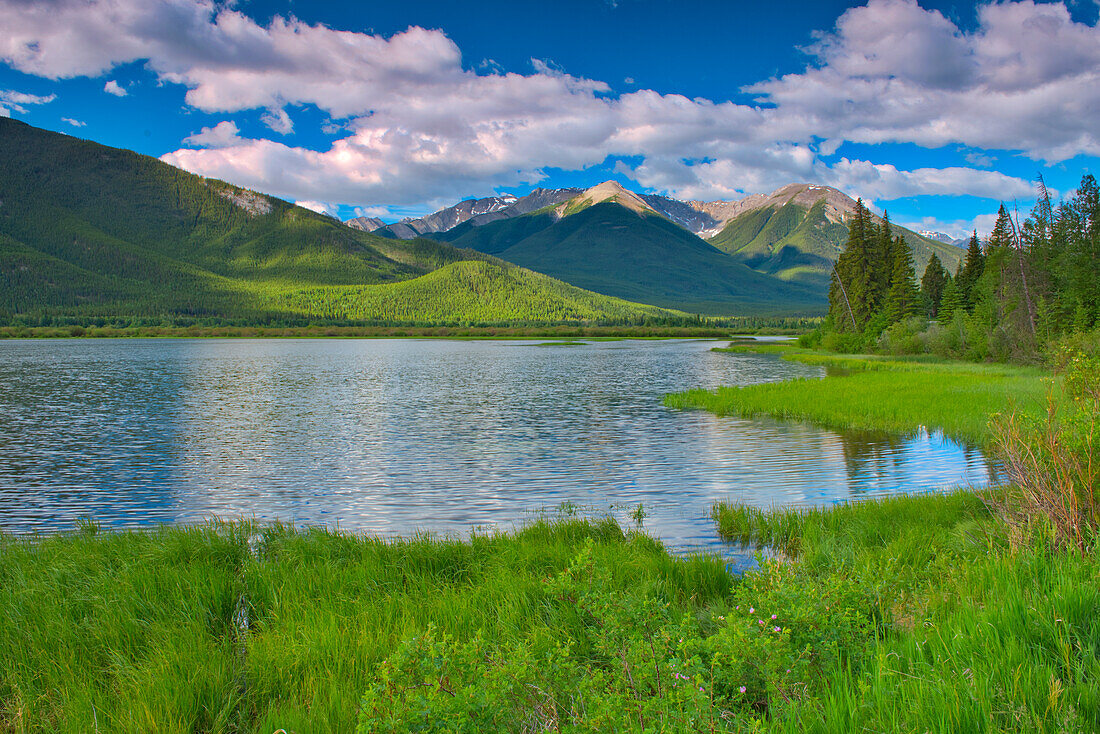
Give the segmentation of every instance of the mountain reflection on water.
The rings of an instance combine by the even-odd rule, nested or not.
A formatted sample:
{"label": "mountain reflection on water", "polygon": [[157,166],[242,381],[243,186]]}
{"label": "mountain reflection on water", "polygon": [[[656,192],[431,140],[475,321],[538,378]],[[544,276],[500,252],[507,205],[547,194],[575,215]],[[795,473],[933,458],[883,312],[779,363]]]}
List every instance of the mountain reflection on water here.
{"label": "mountain reflection on water", "polygon": [[677,549],[722,548],[707,514],[714,501],[727,498],[760,506],[823,504],[870,496],[988,483],[991,468],[981,453],[927,432],[909,438],[827,430],[801,423],[743,419],[667,409],[660,402],[667,391],[822,376],[824,369],[759,355],[711,352],[714,341],[601,341],[566,347],[531,341],[351,340],[116,340],[0,341],[0,530],[57,532],[88,516],[110,528],[243,517],[339,527],[348,531],[406,535],[422,530],[465,535],[474,528],[514,527],[566,503],[589,513],[611,512],[625,521],[639,502],[646,507],[645,528]]}

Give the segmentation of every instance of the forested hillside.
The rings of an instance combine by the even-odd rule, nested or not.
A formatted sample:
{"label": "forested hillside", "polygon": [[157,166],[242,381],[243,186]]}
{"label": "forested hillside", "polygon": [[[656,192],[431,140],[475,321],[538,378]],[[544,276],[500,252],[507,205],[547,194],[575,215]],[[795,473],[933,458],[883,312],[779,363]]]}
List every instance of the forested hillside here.
{"label": "forested hillside", "polygon": [[655,212],[632,210],[614,201],[590,202],[568,203],[560,219],[554,212],[544,211],[478,226],[462,225],[439,236],[458,246],[475,249],[602,294],[697,313],[717,315],[820,313],[825,304],[822,291],[787,282],[753,270]]}
{"label": "forested hillside", "polygon": [[828,318],[812,339],[834,349],[853,351],[875,347],[897,353],[930,352],[952,357],[1028,361],[1065,337],[1094,340],[1100,320],[1100,190],[1093,175],[1084,175],[1074,197],[1055,206],[1040,178],[1036,207],[1022,223],[1002,203],[993,232],[984,243],[974,233],[964,260],[953,273],[936,258],[930,259],[918,284],[911,258],[886,226],[876,226],[863,209],[858,217],[833,275]]}
{"label": "forested hillside", "polygon": [[[104,319],[152,322],[163,320],[297,321],[313,318],[376,320],[401,320],[457,322],[474,313],[486,319],[542,321],[563,318],[640,320],[660,315],[659,310],[595,297],[560,283],[511,272],[512,266],[497,261],[486,281],[476,280],[490,271],[482,268],[434,271],[452,263],[492,259],[483,254],[425,240],[401,241],[376,237],[285,201],[184,172],[150,157],[35,128],[7,118],[0,118],[0,323],[50,323],[59,320]],[[403,283],[433,272],[430,288],[403,287],[400,309],[373,310],[371,305],[394,302],[362,287]],[[474,299],[481,305],[452,312],[445,304]],[[557,306],[543,314],[541,305],[552,301]],[[507,296],[493,290],[507,283]]]}
{"label": "forested hillside", "polygon": [[[851,212],[840,212],[844,217],[830,216],[827,200],[823,196],[807,206],[805,201],[792,200],[749,210],[731,219],[718,234],[708,239],[711,244],[757,270],[788,280],[822,288],[828,288],[833,265],[846,243],[853,217]],[[903,237],[912,254],[916,267],[923,270],[933,255],[953,268],[961,259],[962,251],[953,245],[932,240],[900,227],[892,227],[892,231]],[[876,221],[882,221],[868,214]]]}

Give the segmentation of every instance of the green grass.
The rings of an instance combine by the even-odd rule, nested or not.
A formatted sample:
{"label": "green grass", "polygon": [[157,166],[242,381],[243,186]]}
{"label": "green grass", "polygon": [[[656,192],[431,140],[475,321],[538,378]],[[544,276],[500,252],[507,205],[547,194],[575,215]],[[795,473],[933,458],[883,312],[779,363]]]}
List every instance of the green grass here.
{"label": "green grass", "polygon": [[866,593],[876,623],[873,634],[852,647],[853,657],[835,669],[813,708],[796,710],[772,728],[777,731],[1002,732],[1092,732],[1100,727],[1100,591],[1095,582],[1100,566],[1095,553],[1084,556],[1051,549],[1036,541],[1009,548],[1002,525],[972,493],[891,498],[826,509],[764,511],[720,503],[713,511],[722,535],[733,540],[770,544],[786,550],[793,562],[748,578],[757,585],[773,573],[782,583],[761,586],[768,594],[809,585],[823,592],[852,580]]}
{"label": "green grass", "polygon": [[785,358],[833,368],[844,373],[819,379],[802,379],[740,387],[722,387],[715,390],[692,390],[666,396],[664,403],[669,407],[708,410],[719,415],[770,416],[787,420],[805,420],[830,428],[884,431],[909,435],[922,428],[940,430],[952,438],[979,445],[988,445],[992,438],[988,426],[989,418],[1014,406],[1026,411],[1037,411],[1047,391],[1046,373],[1036,368],[956,362],[933,359],[904,359],[812,353],[781,345],[736,345],[733,350],[781,352]]}
{"label": "green grass", "polygon": [[[532,635],[582,637],[584,621],[573,606],[556,598],[545,582],[565,569],[590,540],[594,562],[607,571],[611,590],[647,588],[679,612],[691,613],[726,597],[733,583],[718,559],[677,560],[646,536],[623,532],[612,520],[539,522],[513,534],[478,535],[467,541],[421,538],[385,541],[329,532],[235,524],[136,532],[83,532],[32,539],[0,536],[0,712],[0,731],[69,732],[110,731],[220,732],[345,731],[353,730],[362,695],[376,678],[379,664],[402,642],[429,628],[466,638],[479,632],[500,643],[520,641]],[[238,626],[240,609],[247,610],[247,631]],[[258,555],[249,553],[250,536]]]}
{"label": "green grass", "polygon": [[783,548],[788,556],[733,579],[718,558],[676,559],[646,535],[623,531],[614,521],[557,518],[511,533],[478,534],[465,541],[424,537],[391,541],[249,523],[108,533],[89,526],[76,533],[42,538],[0,538],[0,731],[336,732],[359,731],[533,731],[533,721],[558,721],[567,731],[758,732],[1028,732],[1095,731],[1100,724],[1100,567],[1095,556],[1062,551],[1036,543],[1009,546],[1002,526],[972,493],[873,500],[829,509],[760,511],[719,504],[714,512],[723,537]]}

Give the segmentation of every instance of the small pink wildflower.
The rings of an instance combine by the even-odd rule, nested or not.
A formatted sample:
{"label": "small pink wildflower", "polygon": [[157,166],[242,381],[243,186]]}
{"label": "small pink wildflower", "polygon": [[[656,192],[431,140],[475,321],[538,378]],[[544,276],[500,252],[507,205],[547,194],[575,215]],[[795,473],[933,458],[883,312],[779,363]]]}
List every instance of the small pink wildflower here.
{"label": "small pink wildflower", "polygon": [[773,627],[773,632],[777,632],[775,633],[781,632],[781,627],[777,626]]}
{"label": "small pink wildflower", "polygon": [[746,692],[746,688],[745,686],[741,686],[740,689],[739,689],[741,693],[745,693]]}
{"label": "small pink wildflower", "polygon": [[754,607],[750,607],[749,613],[751,614],[755,612],[755,608]]}
{"label": "small pink wildflower", "polygon": [[773,620],[777,619],[777,615],[776,614],[772,614],[774,615],[771,615],[771,619]]}

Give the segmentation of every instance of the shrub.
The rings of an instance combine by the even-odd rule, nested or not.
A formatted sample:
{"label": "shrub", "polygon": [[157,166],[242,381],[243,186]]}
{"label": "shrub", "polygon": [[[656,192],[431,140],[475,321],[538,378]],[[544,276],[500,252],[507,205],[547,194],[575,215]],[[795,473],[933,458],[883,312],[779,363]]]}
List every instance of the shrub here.
{"label": "shrub", "polygon": [[1062,382],[1053,381],[1048,394],[1046,415],[1040,417],[1028,416],[1014,410],[995,418],[993,426],[997,448],[1006,465],[1007,477],[1013,486],[996,501],[1002,515],[1019,538],[1035,530],[1049,533],[1056,544],[1074,546],[1083,554],[1096,538],[1100,495],[1100,359],[1077,353],[1061,359]]}
{"label": "shrub", "polygon": [[577,623],[561,628],[544,626],[521,635],[489,642],[480,634],[462,641],[441,634],[434,628],[405,640],[380,666],[376,679],[362,698],[358,732],[619,731],[710,732],[756,730],[763,718],[795,716],[800,705],[811,704],[830,674],[848,664],[858,665],[874,642],[871,598],[861,584],[840,575],[816,582],[784,564],[767,562],[736,589],[728,607],[674,615],[660,585],[644,585],[625,591],[613,589],[609,570],[593,560],[591,541],[565,571],[545,581],[551,606],[541,612],[546,619],[573,617]]}

